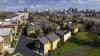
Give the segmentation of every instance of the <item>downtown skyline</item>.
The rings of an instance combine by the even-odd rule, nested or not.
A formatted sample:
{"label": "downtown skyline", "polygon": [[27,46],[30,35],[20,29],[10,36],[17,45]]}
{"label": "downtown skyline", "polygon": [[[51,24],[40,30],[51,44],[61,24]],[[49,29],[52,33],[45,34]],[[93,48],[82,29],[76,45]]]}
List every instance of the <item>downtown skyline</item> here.
{"label": "downtown skyline", "polygon": [[94,9],[98,11],[100,10],[99,4],[100,6],[100,0],[0,0],[0,11],[14,11],[23,10],[23,8],[29,8],[27,9],[31,11],[32,10],[40,10],[53,9],[61,9],[72,8],[85,9]]}

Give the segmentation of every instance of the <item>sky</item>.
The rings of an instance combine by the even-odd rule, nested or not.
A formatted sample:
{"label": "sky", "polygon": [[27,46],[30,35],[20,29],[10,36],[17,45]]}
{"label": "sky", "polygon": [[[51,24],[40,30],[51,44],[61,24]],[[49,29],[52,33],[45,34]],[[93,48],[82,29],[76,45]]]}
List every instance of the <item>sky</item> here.
{"label": "sky", "polygon": [[100,0],[0,0],[0,11],[14,11],[23,10],[23,8],[28,8],[28,10],[41,10],[54,9],[62,9],[73,8],[86,9],[91,9],[100,10]]}

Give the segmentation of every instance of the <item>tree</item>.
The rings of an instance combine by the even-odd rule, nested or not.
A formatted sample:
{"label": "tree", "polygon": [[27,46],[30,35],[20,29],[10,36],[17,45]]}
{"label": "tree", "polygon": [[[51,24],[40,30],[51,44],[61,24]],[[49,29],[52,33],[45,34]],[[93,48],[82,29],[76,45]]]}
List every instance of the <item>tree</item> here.
{"label": "tree", "polygon": [[94,26],[94,22],[92,21],[88,21],[85,25],[85,29],[90,31],[90,29]]}
{"label": "tree", "polygon": [[31,14],[29,14],[28,18],[29,16],[29,21],[32,22],[33,22],[33,18]]}
{"label": "tree", "polygon": [[31,33],[28,35],[32,38],[36,38],[34,39],[39,38],[44,36],[43,31],[44,30],[37,29],[39,30],[35,30],[35,33]]}
{"label": "tree", "polygon": [[47,30],[48,30],[48,34],[52,32],[56,31],[56,27],[50,26],[49,27]]}
{"label": "tree", "polygon": [[12,48],[15,48],[16,44],[16,42],[13,38],[11,45]]}
{"label": "tree", "polygon": [[68,22],[61,22],[60,26],[61,24],[61,29],[66,29],[67,23]]}

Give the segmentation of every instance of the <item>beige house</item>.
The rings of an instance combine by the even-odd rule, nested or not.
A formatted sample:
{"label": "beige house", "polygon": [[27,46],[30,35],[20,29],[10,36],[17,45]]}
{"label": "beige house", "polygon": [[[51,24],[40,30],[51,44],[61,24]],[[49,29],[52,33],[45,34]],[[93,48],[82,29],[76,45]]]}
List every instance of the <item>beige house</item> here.
{"label": "beige house", "polygon": [[45,37],[43,37],[35,41],[35,45],[34,46],[35,50],[45,56],[46,54],[47,56],[51,48],[51,45],[50,40],[49,40]]}
{"label": "beige house", "polygon": [[5,46],[9,47],[12,41],[12,28],[0,28],[0,37],[1,35],[4,39],[4,46]]}
{"label": "beige house", "polygon": [[48,40],[50,40],[51,44],[51,51],[55,50],[56,48],[57,50],[58,44],[60,41],[60,37],[54,33],[47,35]]}
{"label": "beige house", "polygon": [[12,28],[13,30],[13,34],[16,34],[17,32],[18,24],[17,26],[18,22],[16,20],[8,19],[3,20],[5,21],[1,21],[3,22],[0,26],[0,28]]}

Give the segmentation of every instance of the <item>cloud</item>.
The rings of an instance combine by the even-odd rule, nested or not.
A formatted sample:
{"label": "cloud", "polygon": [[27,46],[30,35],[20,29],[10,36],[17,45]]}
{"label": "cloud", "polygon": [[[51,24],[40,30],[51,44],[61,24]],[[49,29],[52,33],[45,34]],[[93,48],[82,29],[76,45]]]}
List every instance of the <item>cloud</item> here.
{"label": "cloud", "polygon": [[58,3],[60,4],[56,4],[57,6],[61,6],[63,4]]}
{"label": "cloud", "polygon": [[20,6],[8,6],[5,8],[10,10],[13,9],[18,9],[16,8],[20,9],[18,8],[24,8],[24,6],[22,5],[18,5]]}
{"label": "cloud", "polygon": [[87,1],[99,2],[100,2],[100,0],[89,0]]}
{"label": "cloud", "polygon": [[50,6],[46,4],[45,7],[46,7]]}
{"label": "cloud", "polygon": [[43,5],[37,4],[35,5],[31,5],[30,8],[38,8],[49,7],[49,5],[47,4]]}
{"label": "cloud", "polygon": [[0,2],[4,2],[5,3],[9,1],[7,0],[0,0]]}
{"label": "cloud", "polygon": [[24,8],[26,6],[21,5],[20,6],[16,6],[16,8]]}
{"label": "cloud", "polygon": [[18,3],[25,3],[27,1],[21,0],[19,0]]}
{"label": "cloud", "polygon": [[54,2],[52,1],[48,1],[48,3],[52,4]]}
{"label": "cloud", "polygon": [[8,0],[4,0],[4,2],[8,2]]}
{"label": "cloud", "polygon": [[88,2],[81,0],[75,0],[77,1],[74,0],[69,2],[75,3],[86,4]]}
{"label": "cloud", "polygon": [[86,4],[91,3],[100,3],[100,0],[64,0],[61,2],[66,3],[74,3],[85,4],[88,3]]}
{"label": "cloud", "polygon": [[42,5],[36,4],[38,5],[31,5],[30,8],[40,8],[44,6]]}
{"label": "cloud", "polygon": [[44,6],[42,5],[37,4],[36,7],[39,8]]}
{"label": "cloud", "polygon": [[31,5],[30,8],[35,8],[35,6],[33,5]]}

